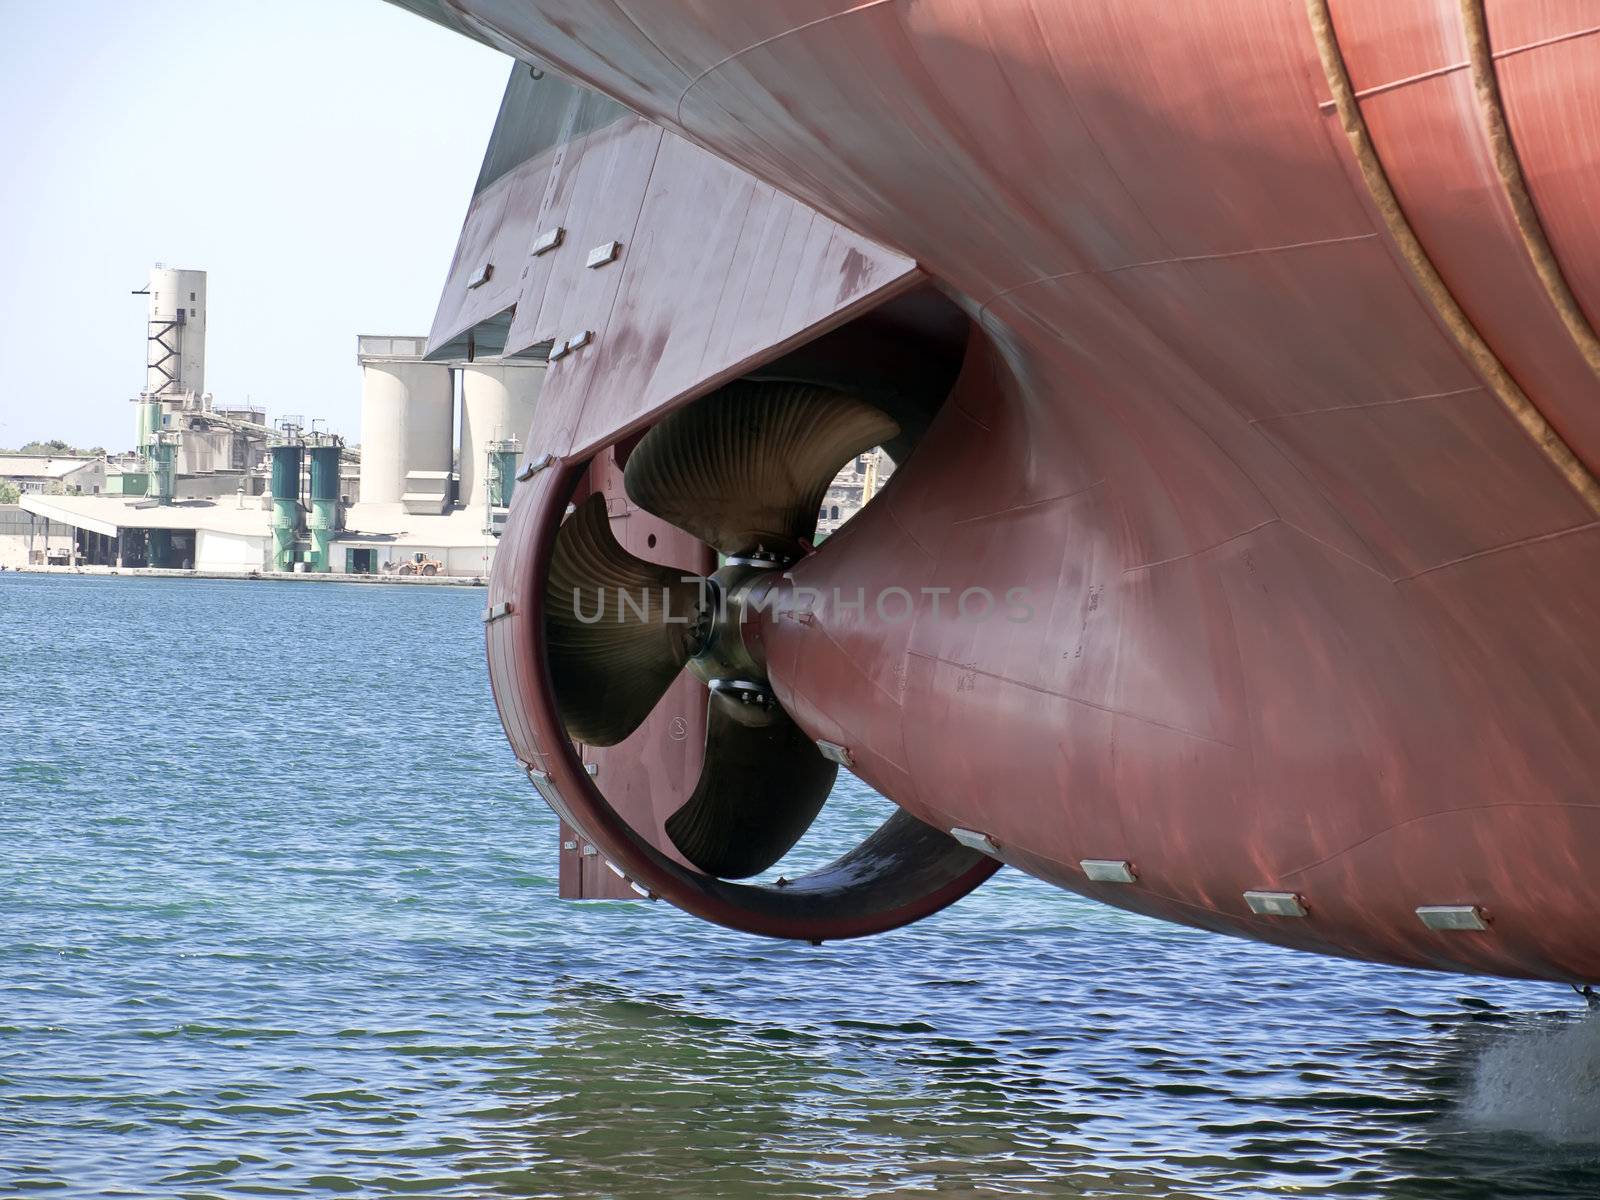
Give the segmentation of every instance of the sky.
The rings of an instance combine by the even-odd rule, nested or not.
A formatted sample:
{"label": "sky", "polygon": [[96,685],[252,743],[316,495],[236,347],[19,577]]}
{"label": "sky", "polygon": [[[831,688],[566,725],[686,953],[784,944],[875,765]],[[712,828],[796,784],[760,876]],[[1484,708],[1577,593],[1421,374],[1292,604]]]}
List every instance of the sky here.
{"label": "sky", "polygon": [[326,418],[334,431],[359,438],[360,373],[355,361],[356,335],[427,333],[511,64],[507,57],[377,0],[0,0],[0,247],[8,275],[0,292],[0,358],[11,374],[0,390],[0,448],[56,437],[81,446],[127,449],[133,444],[133,397],[144,384],[145,297],[135,295],[155,263],[208,271],[207,387],[221,404],[254,400],[270,412]]}

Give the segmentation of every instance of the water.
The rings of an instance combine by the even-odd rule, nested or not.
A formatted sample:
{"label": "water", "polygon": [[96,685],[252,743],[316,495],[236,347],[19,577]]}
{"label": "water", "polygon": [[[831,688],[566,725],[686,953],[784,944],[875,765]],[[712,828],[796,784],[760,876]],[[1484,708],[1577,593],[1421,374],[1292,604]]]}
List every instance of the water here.
{"label": "water", "polygon": [[[660,904],[560,904],[554,899],[555,823],[517,771],[496,723],[480,658],[479,590],[0,576],[0,1195],[242,1196],[307,1195],[762,1197],[1037,1195],[1119,1197],[1589,1197],[1600,1193],[1600,1032],[1560,988],[1429,975],[1325,960],[1166,926],[1088,904],[1007,871],[945,915],[875,940],[814,948],[756,940],[700,924]],[[876,821],[882,800],[844,784],[829,807],[827,839],[839,845]]]}

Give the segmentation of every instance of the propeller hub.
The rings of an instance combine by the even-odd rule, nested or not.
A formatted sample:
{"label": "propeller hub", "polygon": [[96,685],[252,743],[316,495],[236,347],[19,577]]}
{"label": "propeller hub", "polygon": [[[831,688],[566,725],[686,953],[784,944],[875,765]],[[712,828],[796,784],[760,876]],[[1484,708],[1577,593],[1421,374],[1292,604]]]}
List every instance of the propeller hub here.
{"label": "propeller hub", "polygon": [[781,711],[769,684],[764,658],[747,635],[786,563],[781,559],[745,555],[729,558],[707,581],[707,624],[697,634],[697,650],[688,663],[690,670],[714,692],[740,708],[777,714]]}

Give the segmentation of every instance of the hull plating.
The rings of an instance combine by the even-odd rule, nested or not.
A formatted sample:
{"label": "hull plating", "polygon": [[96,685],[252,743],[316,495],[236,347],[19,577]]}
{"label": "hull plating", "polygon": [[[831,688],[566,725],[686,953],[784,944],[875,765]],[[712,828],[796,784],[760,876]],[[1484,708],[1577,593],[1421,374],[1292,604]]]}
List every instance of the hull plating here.
{"label": "hull plating", "polygon": [[[1600,231],[1588,216],[1600,177],[1600,47],[1577,4],[1488,4],[1487,47],[1472,42],[1474,5],[1366,0],[1170,4],[1162,0],[630,6],[460,0],[481,28],[630,107],[691,142],[821,213],[892,291],[907,259],[966,311],[975,328],[960,384],[922,444],[879,501],[795,572],[801,584],[848,595],[905,587],[921,599],[908,620],[886,620],[873,605],[769,622],[762,633],[779,698],[811,735],[851,747],[863,776],[928,825],[983,830],[1019,868],[1132,909],[1315,950],[1442,968],[1563,979],[1600,979],[1600,804],[1600,538],[1590,466],[1600,460],[1600,382],[1584,331],[1600,304]],[[747,223],[728,272],[698,281],[671,317],[644,301],[610,306],[584,386],[605,399],[541,413],[531,445],[571,458],[641,425],[668,363],[677,373],[651,404],[679,403],[760,354],[706,355],[696,304],[740,328],[720,281],[779,269],[779,246]],[[569,756],[536,661],[535,559],[564,498],[541,486],[519,498],[494,587],[523,613],[489,635],[497,698],[524,759],[560,769]],[[928,601],[974,588],[1030,595],[1032,620],[967,622]],[[1417,919],[1420,905],[1480,905],[1487,930],[1438,932]],[[1254,916],[1245,890],[1298,893],[1307,917]],[[1077,865],[1084,858],[1136,863],[1136,884],[1091,884]],[[820,297],[845,277],[842,256],[808,279]],[[811,331],[848,315],[849,299],[816,306]],[[650,320],[672,327],[678,357],[651,339]],[[1509,132],[1518,170],[1508,173],[1495,120]],[[829,253],[837,240],[795,253],[797,268]],[[668,296],[674,278],[632,280]]]}

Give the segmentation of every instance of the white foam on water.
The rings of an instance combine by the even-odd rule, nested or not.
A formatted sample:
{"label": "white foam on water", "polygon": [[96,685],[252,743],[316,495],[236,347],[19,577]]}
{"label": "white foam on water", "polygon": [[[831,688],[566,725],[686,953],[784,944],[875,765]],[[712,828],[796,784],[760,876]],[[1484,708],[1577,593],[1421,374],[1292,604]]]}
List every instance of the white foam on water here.
{"label": "white foam on water", "polygon": [[1460,1113],[1467,1124],[1482,1129],[1519,1132],[1558,1142],[1600,1142],[1600,1012],[1580,1021],[1510,1030],[1486,1044],[1473,1065]]}

